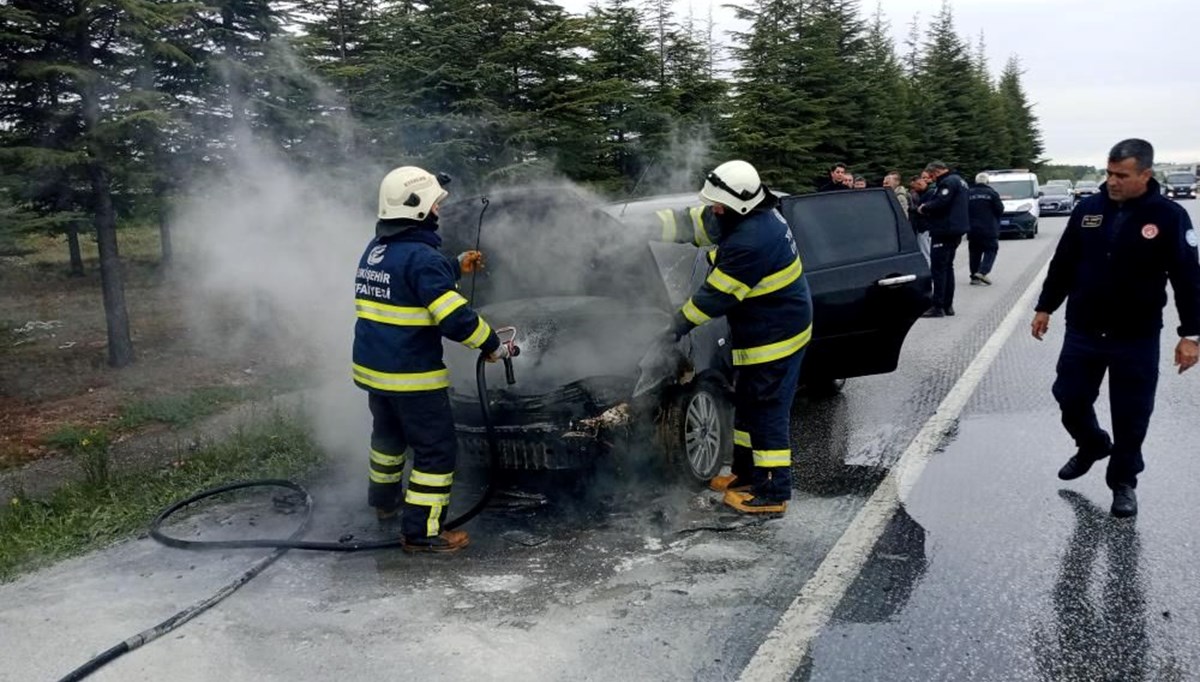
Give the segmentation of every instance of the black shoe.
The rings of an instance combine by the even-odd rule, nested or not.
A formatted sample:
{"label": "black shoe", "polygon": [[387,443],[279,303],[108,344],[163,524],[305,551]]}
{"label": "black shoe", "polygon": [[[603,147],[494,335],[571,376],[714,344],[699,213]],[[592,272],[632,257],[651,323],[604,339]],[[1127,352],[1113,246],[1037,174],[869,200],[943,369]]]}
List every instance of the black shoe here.
{"label": "black shoe", "polygon": [[944,309],[944,315],[947,316],[955,316],[956,314],[954,309],[950,306],[949,306]]}
{"label": "black shoe", "polygon": [[1064,464],[1057,474],[1061,480],[1074,480],[1086,474],[1095,462],[1109,456],[1113,444],[1107,433],[1103,433],[1104,443],[1099,450],[1086,452],[1081,448]]}
{"label": "black shoe", "polygon": [[1121,485],[1113,490],[1113,502],[1111,510],[1112,515],[1119,518],[1126,518],[1136,516],[1138,512],[1138,507],[1136,495],[1134,488],[1128,485]]}
{"label": "black shoe", "polygon": [[931,318],[938,318],[945,317],[945,313],[942,309],[937,307],[931,308],[922,315],[922,317]]}

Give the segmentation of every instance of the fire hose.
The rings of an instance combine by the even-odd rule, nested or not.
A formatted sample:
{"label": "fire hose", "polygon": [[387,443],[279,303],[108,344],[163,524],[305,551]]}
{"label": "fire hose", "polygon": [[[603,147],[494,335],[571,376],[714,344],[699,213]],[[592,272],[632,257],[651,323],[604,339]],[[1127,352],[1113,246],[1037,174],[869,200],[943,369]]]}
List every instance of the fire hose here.
{"label": "fire hose", "polygon": [[[150,537],[168,547],[193,550],[217,550],[262,548],[274,550],[210,596],[178,612],[160,623],[121,642],[91,659],[61,679],[60,682],[71,682],[84,679],[110,662],[176,629],[228,597],[292,549],[331,552],[354,552],[400,548],[404,542],[400,539],[366,542],[318,542],[303,539],[311,520],[314,504],[310,491],[298,483],[283,479],[258,479],[231,483],[202,491],[167,507],[150,524]],[[303,497],[304,513],[296,530],[285,539],[218,540],[185,540],[168,535],[162,529],[162,525],[176,513],[203,500],[234,491],[253,488],[276,488],[291,491]],[[500,452],[489,408],[486,375],[486,358],[481,355],[476,362],[476,385],[480,410],[485,429],[489,455],[489,476],[482,494],[470,509],[443,524],[445,529],[454,529],[472,520],[486,507],[494,494],[496,473],[499,469]],[[521,353],[515,343],[516,329],[510,327],[497,330],[510,354],[503,359],[507,382],[510,386],[516,382],[511,359]]]}

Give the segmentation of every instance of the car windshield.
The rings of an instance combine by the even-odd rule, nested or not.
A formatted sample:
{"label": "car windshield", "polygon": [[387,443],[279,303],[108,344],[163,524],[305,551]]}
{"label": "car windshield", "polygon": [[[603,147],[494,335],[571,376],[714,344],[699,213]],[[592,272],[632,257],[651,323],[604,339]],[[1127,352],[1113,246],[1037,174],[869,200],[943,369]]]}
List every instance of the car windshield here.
{"label": "car windshield", "polygon": [[1043,194],[1048,197],[1055,196],[1067,196],[1070,192],[1070,188],[1065,186],[1055,185],[1048,185],[1043,188]]}
{"label": "car windshield", "polygon": [[1080,181],[1076,186],[1077,189],[1081,188],[1094,189],[1098,187],[1098,183],[1091,181]]}
{"label": "car windshield", "polygon": [[1189,173],[1174,173],[1167,176],[1167,183],[1174,185],[1189,185],[1196,182],[1196,176]]}
{"label": "car windshield", "polygon": [[1036,195],[1034,182],[1030,180],[1013,180],[1009,181],[994,181],[989,184],[1000,194],[1001,199],[1008,200],[1025,199],[1032,198]]}

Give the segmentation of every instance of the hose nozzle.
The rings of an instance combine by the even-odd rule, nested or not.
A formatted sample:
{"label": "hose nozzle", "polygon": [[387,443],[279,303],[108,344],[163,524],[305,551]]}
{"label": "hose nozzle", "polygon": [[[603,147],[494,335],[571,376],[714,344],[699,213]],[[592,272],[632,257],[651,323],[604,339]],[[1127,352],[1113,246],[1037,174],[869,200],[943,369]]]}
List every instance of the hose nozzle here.
{"label": "hose nozzle", "polygon": [[516,382],[512,359],[520,355],[520,349],[515,342],[517,331],[515,327],[510,326],[498,329],[496,332],[502,344],[508,348],[508,355],[503,360],[505,368],[506,381],[509,386],[514,385]]}

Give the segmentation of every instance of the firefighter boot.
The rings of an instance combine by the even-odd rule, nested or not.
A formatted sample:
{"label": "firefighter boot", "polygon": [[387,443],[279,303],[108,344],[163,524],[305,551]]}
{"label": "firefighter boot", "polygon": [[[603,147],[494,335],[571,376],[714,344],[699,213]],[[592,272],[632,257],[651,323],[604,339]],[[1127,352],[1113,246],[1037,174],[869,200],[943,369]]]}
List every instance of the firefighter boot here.
{"label": "firefighter boot", "polygon": [[408,552],[452,553],[469,545],[469,537],[465,531],[453,530],[446,530],[435,536],[429,537],[404,537],[403,549]]}
{"label": "firefighter boot", "polygon": [[724,496],[723,503],[743,513],[762,514],[781,514],[786,512],[787,501],[774,501],[759,497],[748,491],[739,491],[727,490]]}
{"label": "firefighter boot", "polygon": [[736,474],[730,474],[726,475],[719,475],[709,480],[709,488],[714,491],[719,492],[734,491],[741,492],[750,490],[751,486],[750,482],[743,482]]}

